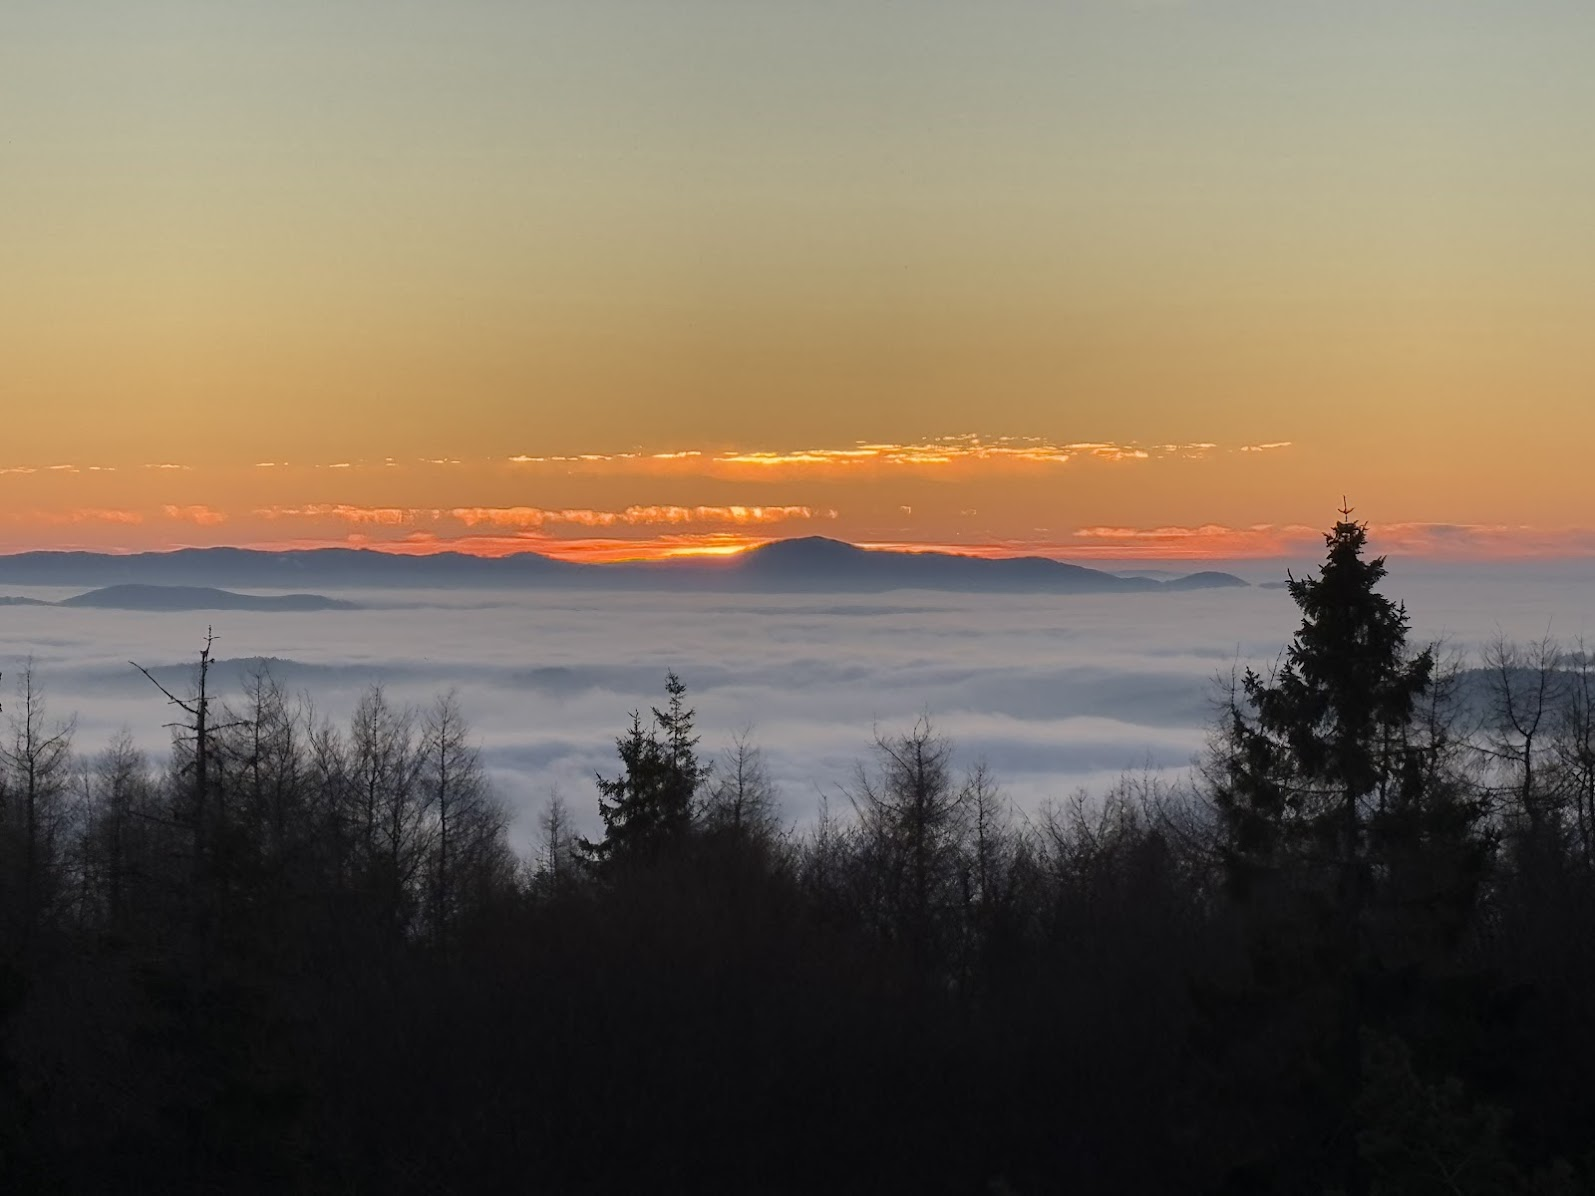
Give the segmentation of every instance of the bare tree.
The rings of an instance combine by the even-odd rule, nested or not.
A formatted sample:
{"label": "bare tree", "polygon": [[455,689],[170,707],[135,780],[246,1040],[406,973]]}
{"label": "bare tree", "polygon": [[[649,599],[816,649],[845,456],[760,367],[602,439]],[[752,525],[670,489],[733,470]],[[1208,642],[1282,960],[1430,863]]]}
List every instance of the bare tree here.
{"label": "bare tree", "polygon": [[1595,870],[1595,660],[1581,639],[1575,650],[1566,655],[1562,664],[1565,687],[1565,698],[1553,729],[1553,752],[1563,779],[1563,788],[1573,807],[1574,850],[1587,870]]}
{"label": "bare tree", "polygon": [[363,694],[351,718],[347,764],[353,802],[356,851],[364,885],[394,922],[404,926],[410,919],[414,882],[425,855],[425,798],[419,779],[424,760],[416,738],[415,717],[410,709],[394,708],[380,685],[373,685]]}
{"label": "bare tree", "polygon": [[237,782],[245,809],[241,813],[249,823],[264,861],[274,869],[279,869],[296,846],[290,841],[300,836],[301,774],[303,767],[301,720],[283,689],[264,664],[251,669],[245,679],[244,707],[240,710],[227,709],[228,734],[223,741],[226,755],[237,772]]}
{"label": "bare tree", "polygon": [[212,719],[211,706],[214,700],[208,683],[216,637],[213,630],[208,628],[196,671],[193,696],[186,699],[177,697],[143,666],[129,662],[187,717],[167,724],[174,737],[174,762],[178,775],[188,777],[187,808],[178,810],[179,821],[187,821],[192,833],[192,894],[197,912],[208,918],[212,858],[216,835],[212,797],[215,786],[216,735],[237,725],[226,718],[219,724]]}
{"label": "bare tree", "polygon": [[334,888],[344,888],[352,884],[356,866],[355,810],[356,804],[346,745],[342,733],[330,718],[320,717],[307,698],[304,716],[307,744],[305,800],[310,809],[310,822],[314,829],[315,857],[327,883]]}
{"label": "bare tree", "polygon": [[58,853],[67,818],[67,798],[72,766],[71,751],[74,722],[50,720],[42,686],[29,659],[17,684],[17,699],[8,717],[8,734],[0,747],[0,766],[6,774],[0,785],[0,826],[12,848],[11,870],[19,885],[14,900],[24,942],[36,930],[56,897]]}
{"label": "bare tree", "polygon": [[1489,719],[1485,735],[1485,752],[1507,778],[1504,788],[1532,838],[1538,839],[1553,813],[1555,800],[1544,769],[1550,758],[1546,748],[1562,693],[1561,648],[1549,635],[1527,645],[1517,645],[1498,635],[1484,650],[1484,664],[1489,676]]}
{"label": "bare tree", "polygon": [[504,836],[507,820],[501,805],[493,798],[455,691],[439,696],[424,717],[421,733],[420,785],[430,818],[428,877],[428,919],[435,942],[443,946],[466,898],[494,885],[505,859]]}
{"label": "bare tree", "polygon": [[956,887],[968,828],[970,791],[953,783],[951,743],[935,730],[928,717],[921,717],[910,731],[893,737],[876,733],[873,768],[861,764],[849,797],[859,820],[861,847],[878,884],[876,903],[884,932],[905,943],[916,960],[928,962],[936,946],[945,912],[960,904]]}
{"label": "bare tree", "polygon": [[778,796],[767,770],[762,751],[752,740],[752,729],[748,726],[735,734],[730,748],[717,764],[704,802],[703,821],[710,830],[723,830],[761,840],[773,839],[779,828]]}
{"label": "bare tree", "polygon": [[85,891],[84,916],[114,932],[124,933],[134,914],[136,888],[145,869],[152,822],[158,821],[150,809],[153,795],[147,758],[135,745],[130,732],[124,728],[84,770],[86,809],[80,848]]}
{"label": "bare tree", "polygon": [[553,786],[538,817],[538,844],[532,880],[535,889],[542,896],[553,898],[567,892],[574,882],[579,858],[578,839],[573,826],[568,804],[558,786]]}
{"label": "bare tree", "polygon": [[833,924],[851,921],[870,898],[858,884],[859,869],[855,867],[860,837],[857,828],[837,816],[827,795],[822,792],[818,795],[817,813],[811,827],[796,848],[796,867],[798,881],[810,904],[826,922]]}

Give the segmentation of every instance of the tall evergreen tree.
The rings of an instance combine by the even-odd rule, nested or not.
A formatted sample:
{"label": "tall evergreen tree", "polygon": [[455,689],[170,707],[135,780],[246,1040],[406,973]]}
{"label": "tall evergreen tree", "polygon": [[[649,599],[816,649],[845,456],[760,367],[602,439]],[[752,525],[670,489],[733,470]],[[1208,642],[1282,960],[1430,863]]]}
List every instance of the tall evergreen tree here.
{"label": "tall evergreen tree", "polygon": [[1435,664],[1432,650],[1409,655],[1407,611],[1375,590],[1386,574],[1385,558],[1363,559],[1367,528],[1346,513],[1325,538],[1328,552],[1318,577],[1290,578],[1287,591],[1302,613],[1302,622],[1275,675],[1266,679],[1248,668],[1229,708],[1215,797],[1227,830],[1225,866],[1233,888],[1245,894],[1287,868],[1298,882],[1311,873],[1325,880],[1344,930],[1356,926],[1367,896],[1369,823],[1395,801],[1412,752],[1415,702],[1430,686]]}
{"label": "tall evergreen tree", "polygon": [[597,844],[583,840],[581,846],[588,859],[595,864],[644,861],[657,858],[663,848],[684,838],[691,828],[697,796],[708,777],[709,769],[697,756],[698,737],[694,732],[695,712],[685,704],[685,683],[672,671],[667,674],[665,709],[653,708],[651,724],[645,724],[639,711],[633,711],[630,729],[615,741],[623,770],[614,778],[597,777],[605,835]]}
{"label": "tall evergreen tree", "polygon": [[[1466,838],[1474,822],[1433,762],[1444,739],[1428,733],[1417,703],[1431,689],[1435,668],[1433,651],[1409,652],[1406,609],[1377,591],[1387,572],[1383,557],[1366,559],[1367,529],[1346,511],[1325,538],[1327,555],[1316,577],[1290,578],[1287,590],[1302,614],[1299,628],[1270,678],[1247,669],[1231,699],[1211,780],[1223,831],[1223,871],[1248,929],[1255,997],[1267,996],[1276,1028],[1295,1042],[1279,1054],[1285,1072],[1278,1080],[1332,1117],[1349,1106],[1362,1087],[1362,1041],[1375,974],[1387,966],[1375,938],[1411,938],[1406,926],[1389,933],[1390,911],[1406,907],[1414,876],[1432,872],[1433,847]],[[1344,1131],[1322,1145],[1331,1152],[1324,1162],[1351,1191],[1362,1187],[1354,1139]],[[1306,1144],[1291,1148],[1301,1159]]]}

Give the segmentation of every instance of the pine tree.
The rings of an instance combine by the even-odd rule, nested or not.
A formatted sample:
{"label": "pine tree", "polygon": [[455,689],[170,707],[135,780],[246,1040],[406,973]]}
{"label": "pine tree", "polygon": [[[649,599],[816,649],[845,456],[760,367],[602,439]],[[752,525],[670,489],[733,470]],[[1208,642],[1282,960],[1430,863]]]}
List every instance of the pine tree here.
{"label": "pine tree", "polygon": [[1229,709],[1216,798],[1227,832],[1225,864],[1233,888],[1244,895],[1288,868],[1297,883],[1312,875],[1326,881],[1344,929],[1356,926],[1367,895],[1368,831],[1372,820],[1395,801],[1412,762],[1415,703],[1431,684],[1435,661],[1431,650],[1407,655],[1408,613],[1374,588],[1386,576],[1385,558],[1363,559],[1367,528],[1346,513],[1326,537],[1327,557],[1317,577],[1291,578],[1287,587],[1303,618],[1276,674],[1267,680],[1249,668]]}
{"label": "pine tree", "polygon": [[663,788],[661,804],[664,828],[670,835],[683,831],[691,824],[698,794],[708,779],[710,766],[698,760],[697,748],[701,738],[694,733],[695,711],[685,704],[686,686],[673,671],[669,671],[666,682],[667,703],[665,709],[652,708],[664,757]]}
{"label": "pine tree", "polygon": [[601,813],[606,835],[598,844],[583,840],[580,846],[589,860],[597,865],[655,860],[667,846],[681,841],[691,828],[697,794],[708,778],[708,767],[699,761],[695,750],[700,739],[694,733],[695,712],[685,704],[685,685],[673,671],[667,674],[665,709],[653,708],[651,724],[646,726],[639,711],[633,711],[629,730],[615,741],[623,770],[614,778],[597,777]]}
{"label": "pine tree", "polygon": [[[1290,578],[1288,590],[1303,618],[1275,673],[1266,679],[1248,668],[1230,702],[1211,779],[1222,826],[1225,874],[1246,928],[1253,966],[1253,997],[1266,996],[1277,1029],[1294,1044],[1280,1051],[1284,1090],[1313,1092],[1326,1118],[1345,1108],[1362,1088],[1362,1033],[1370,1017],[1370,978],[1378,969],[1372,931],[1384,925],[1408,874],[1428,865],[1430,837],[1466,835],[1472,820],[1436,816],[1457,812],[1456,794],[1443,785],[1432,759],[1440,740],[1426,732],[1416,704],[1433,684],[1434,652],[1409,653],[1407,610],[1376,590],[1387,573],[1384,558],[1364,559],[1367,529],[1346,510],[1326,538],[1327,556],[1316,577]],[[1338,1134],[1324,1163],[1354,1192],[1366,1184],[1351,1138]]]}

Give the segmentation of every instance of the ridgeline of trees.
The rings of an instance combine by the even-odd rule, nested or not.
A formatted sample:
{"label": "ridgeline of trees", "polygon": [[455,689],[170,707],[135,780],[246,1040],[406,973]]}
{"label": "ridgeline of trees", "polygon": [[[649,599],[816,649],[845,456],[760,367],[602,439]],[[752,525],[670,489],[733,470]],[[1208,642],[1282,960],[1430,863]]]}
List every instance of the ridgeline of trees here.
{"label": "ridgeline of trees", "polygon": [[534,858],[517,859],[454,695],[411,711],[372,688],[341,726],[261,673],[228,699],[213,694],[208,645],[190,693],[167,693],[174,747],[156,767],[124,736],[93,757],[73,753],[71,726],[51,719],[31,670],[16,684],[0,749],[0,1183],[6,1191],[614,1192],[1575,1193],[1595,1186],[1595,660],[1551,643],[1493,645],[1474,670],[1409,646],[1407,613],[1378,592],[1384,569],[1349,516],[1333,528],[1320,572],[1289,584],[1302,626],[1271,674],[1236,677],[1196,775],[1180,783],[1131,776],[1111,793],[1020,817],[985,770],[963,771],[929,722],[880,737],[849,788],[802,833],[783,830],[757,747],[744,738],[710,766],[680,679],[620,734],[616,773],[596,779],[603,837],[580,840],[563,801],[549,801]]}

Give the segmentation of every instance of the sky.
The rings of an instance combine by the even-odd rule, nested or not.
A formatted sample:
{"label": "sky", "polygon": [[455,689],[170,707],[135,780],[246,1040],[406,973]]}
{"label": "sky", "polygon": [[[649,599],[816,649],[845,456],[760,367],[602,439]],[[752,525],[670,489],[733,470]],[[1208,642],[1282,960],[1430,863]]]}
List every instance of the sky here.
{"label": "sky", "polygon": [[1045,5],[728,0],[541,2],[8,0],[0,8],[0,549],[355,544],[400,550],[541,551],[590,560],[736,549],[769,538],[820,533],[863,543],[1083,558],[1268,558],[1311,544],[1346,496],[1385,548],[1420,557],[1595,555],[1589,446],[1595,435],[1595,139],[1595,7],[1581,0],[1065,0]]}

